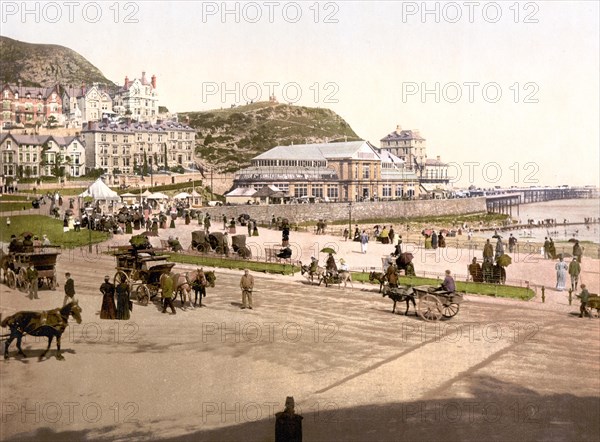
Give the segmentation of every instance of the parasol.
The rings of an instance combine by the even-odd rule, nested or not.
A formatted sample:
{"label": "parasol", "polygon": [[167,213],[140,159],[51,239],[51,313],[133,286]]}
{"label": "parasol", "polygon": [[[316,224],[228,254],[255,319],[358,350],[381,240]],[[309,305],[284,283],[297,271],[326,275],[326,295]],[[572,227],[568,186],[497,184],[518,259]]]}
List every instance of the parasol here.
{"label": "parasol", "polygon": [[496,261],[498,265],[499,265],[502,267],[506,267],[512,263],[512,259],[509,255],[505,254],[504,254],[499,257],[498,257]]}
{"label": "parasol", "polygon": [[24,238],[28,238],[28,237],[30,238],[34,236],[35,235],[31,232],[28,231],[24,232],[20,235]]}
{"label": "parasol", "polygon": [[333,248],[329,247],[325,247],[319,252],[323,253],[332,254],[336,254],[336,252]]}

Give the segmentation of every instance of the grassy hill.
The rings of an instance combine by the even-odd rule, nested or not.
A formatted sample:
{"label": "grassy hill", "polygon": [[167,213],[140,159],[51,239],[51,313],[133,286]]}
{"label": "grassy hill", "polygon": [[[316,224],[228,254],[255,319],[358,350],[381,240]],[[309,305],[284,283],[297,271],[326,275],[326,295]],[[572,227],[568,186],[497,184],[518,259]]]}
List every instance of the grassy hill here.
{"label": "grassy hill", "polygon": [[26,43],[6,37],[0,35],[0,60],[2,60],[2,67],[0,71],[0,82],[16,84],[20,79],[23,86],[49,87],[59,83],[65,86],[71,85],[78,88],[82,83],[89,84],[96,82],[102,83],[114,88],[114,83],[106,78],[101,71],[76,52],[68,48],[57,45]]}
{"label": "grassy hill", "polygon": [[200,112],[188,112],[178,113],[181,122],[188,116],[190,125],[198,131],[196,150],[205,163],[223,172],[231,172],[248,165],[251,158],[278,145],[299,144],[330,141],[353,141],[361,139],[343,119],[334,112],[328,109],[304,107],[270,102],[259,102],[233,108]]}

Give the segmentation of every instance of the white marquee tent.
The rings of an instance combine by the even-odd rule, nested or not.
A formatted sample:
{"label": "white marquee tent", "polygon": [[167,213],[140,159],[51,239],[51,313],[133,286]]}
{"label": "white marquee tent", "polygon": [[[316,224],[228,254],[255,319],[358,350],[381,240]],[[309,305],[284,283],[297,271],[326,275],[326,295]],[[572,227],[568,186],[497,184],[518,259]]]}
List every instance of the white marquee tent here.
{"label": "white marquee tent", "polygon": [[98,178],[95,182],[88,187],[89,188],[78,196],[83,197],[91,197],[95,200],[116,201],[120,200],[120,196],[116,192],[112,190],[103,182],[101,178]]}

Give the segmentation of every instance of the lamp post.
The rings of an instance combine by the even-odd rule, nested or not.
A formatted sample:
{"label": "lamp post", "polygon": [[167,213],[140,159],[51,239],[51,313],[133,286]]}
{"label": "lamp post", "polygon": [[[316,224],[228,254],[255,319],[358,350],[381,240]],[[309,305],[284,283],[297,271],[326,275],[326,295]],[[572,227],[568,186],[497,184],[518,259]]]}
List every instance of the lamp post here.
{"label": "lamp post", "polygon": [[93,208],[89,207],[86,207],[85,210],[87,215],[87,219],[88,223],[87,222],[88,230],[88,240],[89,242],[88,251],[91,255],[92,251],[92,237],[91,220],[91,216],[93,212]]}
{"label": "lamp post", "polygon": [[352,213],[352,202],[350,201],[348,205],[349,211],[349,221],[348,236],[351,237],[352,233],[352,226],[351,228],[352,221],[352,217],[351,219]]}

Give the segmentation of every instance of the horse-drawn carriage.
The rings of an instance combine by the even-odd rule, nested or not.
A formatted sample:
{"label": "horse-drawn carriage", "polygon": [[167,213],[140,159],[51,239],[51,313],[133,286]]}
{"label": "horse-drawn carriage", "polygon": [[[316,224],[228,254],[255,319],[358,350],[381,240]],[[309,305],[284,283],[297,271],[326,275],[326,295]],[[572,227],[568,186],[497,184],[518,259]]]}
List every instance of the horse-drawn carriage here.
{"label": "horse-drawn carriage", "polygon": [[[6,284],[12,289],[19,288],[20,290],[27,291],[29,287],[29,283],[26,273],[28,267],[32,264],[38,274],[39,289],[45,286],[54,291],[57,287],[56,268],[56,262],[60,247],[53,247],[47,246],[31,252],[10,252],[7,254],[2,253],[0,258],[2,268]],[[51,247],[51,251],[47,250]]]}
{"label": "horse-drawn carriage", "polygon": [[463,297],[462,295],[454,292],[443,291],[433,286],[426,285],[418,286],[399,285],[398,287],[391,287],[387,284],[383,290],[383,297],[387,296],[394,301],[393,312],[395,312],[396,302],[406,302],[406,310],[405,315],[408,313],[409,303],[412,303],[418,316],[427,321],[437,321],[443,318],[451,318],[458,313]]}
{"label": "horse-drawn carriage", "polygon": [[[215,253],[229,255],[230,249],[223,233],[219,232],[214,232],[207,234],[203,231],[194,231],[192,234],[192,239],[190,248],[201,253],[206,253],[214,251]],[[246,235],[240,235],[233,235],[231,238],[231,249],[242,258],[249,259],[252,255],[251,251],[246,245]]]}
{"label": "horse-drawn carriage", "polygon": [[170,273],[175,264],[167,261],[169,257],[168,255],[157,255],[154,250],[150,247],[148,242],[143,242],[143,238],[137,242],[133,239],[144,236],[142,235],[132,237],[131,246],[118,247],[114,253],[117,264],[114,279],[115,286],[123,282],[128,283],[141,305],[147,305],[149,301],[159,294],[160,286],[160,279],[161,275]]}

